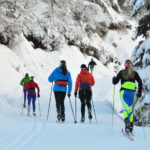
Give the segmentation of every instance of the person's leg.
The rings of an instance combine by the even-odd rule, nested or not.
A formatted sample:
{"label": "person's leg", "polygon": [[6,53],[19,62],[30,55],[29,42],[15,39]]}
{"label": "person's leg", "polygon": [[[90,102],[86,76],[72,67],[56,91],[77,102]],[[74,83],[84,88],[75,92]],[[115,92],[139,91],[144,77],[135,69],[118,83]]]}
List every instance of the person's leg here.
{"label": "person's leg", "polygon": [[56,104],[57,115],[57,119],[60,120],[61,114],[60,101],[60,92],[55,92],[57,91],[54,92]]}
{"label": "person's leg", "polygon": [[32,94],[32,101],[33,109],[33,113],[35,113],[36,106],[35,105],[36,98],[36,94]]}
{"label": "person's leg", "polygon": [[85,97],[85,90],[80,90],[79,92],[79,96],[81,103],[81,114],[82,118],[85,118],[85,103],[86,105]]}
{"label": "person's leg", "polygon": [[26,89],[23,90],[24,94],[24,102],[23,107],[26,107],[26,105],[27,93],[28,90]]}
{"label": "person's leg", "polygon": [[125,124],[125,128],[126,132],[132,132],[133,130],[133,115],[132,108],[134,101],[134,97],[135,93],[134,91],[126,90],[122,90],[120,93],[121,97],[121,101],[123,106],[123,112]]}
{"label": "person's leg", "polygon": [[67,92],[60,92],[60,101],[61,113],[61,117],[62,121],[65,121],[65,108],[64,104],[66,93]]}
{"label": "person's leg", "polygon": [[85,90],[86,102],[86,104],[88,109],[89,119],[92,119],[92,114],[91,103],[92,95],[92,91],[90,90]]}
{"label": "person's leg", "polygon": [[93,65],[91,68],[90,66],[90,71],[92,75],[94,70],[94,69]]}
{"label": "person's leg", "polygon": [[31,94],[28,93],[28,97],[27,95],[28,101],[28,116],[30,112],[30,105],[32,97]]}

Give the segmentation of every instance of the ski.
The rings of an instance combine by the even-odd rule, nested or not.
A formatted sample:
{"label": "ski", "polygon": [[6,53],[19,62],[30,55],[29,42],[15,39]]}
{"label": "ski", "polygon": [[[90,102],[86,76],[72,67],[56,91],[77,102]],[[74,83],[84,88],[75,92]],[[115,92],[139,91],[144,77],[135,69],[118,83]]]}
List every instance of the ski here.
{"label": "ski", "polygon": [[128,137],[128,139],[131,139],[129,140],[134,141],[134,137],[133,139],[132,135],[130,135],[125,132],[124,131],[122,127],[122,131],[123,135],[127,136],[125,137]]}

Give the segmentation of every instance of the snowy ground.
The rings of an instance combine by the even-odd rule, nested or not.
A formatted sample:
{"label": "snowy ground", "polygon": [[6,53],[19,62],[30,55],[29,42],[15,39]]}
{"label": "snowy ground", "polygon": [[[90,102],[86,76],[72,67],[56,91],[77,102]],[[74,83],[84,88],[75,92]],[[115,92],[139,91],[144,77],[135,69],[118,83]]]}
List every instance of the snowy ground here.
{"label": "snowy ground", "polygon": [[[99,149],[110,150],[118,150],[127,148],[127,149],[131,150],[135,149],[139,150],[146,149],[150,146],[149,138],[150,138],[150,128],[145,128],[147,139],[144,139],[143,134],[143,129],[140,127],[135,127],[134,133],[135,135],[135,141],[131,141],[121,134],[121,129],[124,125],[123,121],[114,112],[113,123],[114,121],[113,132],[112,131],[112,110],[111,106],[106,97],[110,83],[107,77],[96,81],[104,84],[103,89],[99,88],[100,84],[97,84],[93,89],[98,90],[99,98],[95,98],[95,91],[93,98],[98,122],[96,125],[94,118],[91,124],[90,124],[86,116],[86,122],[83,124],[79,122],[80,118],[80,104],[79,99],[77,104],[78,106],[78,123],[76,124],[73,123],[73,119],[69,103],[68,98],[66,98],[66,122],[62,124],[55,123],[56,118],[54,98],[52,95],[52,101],[49,119],[49,121],[46,121],[48,101],[49,97],[47,95],[46,99],[40,98],[40,101],[42,113],[42,117],[39,116],[38,105],[37,106],[37,112],[38,116],[36,118],[32,116],[27,118],[26,114],[26,110],[23,111],[23,117],[21,114],[22,108],[19,106],[15,108],[9,109],[8,113],[0,111],[0,118],[1,122],[0,127],[1,131],[0,142],[1,142],[0,147],[1,150],[50,150],[48,149],[57,150],[64,150],[68,149],[75,150],[91,150],[91,149],[95,150]],[[72,103],[74,106],[74,99],[72,96]],[[21,101],[17,102],[21,104]]]}
{"label": "snowy ground", "polygon": [[[78,116],[78,123],[74,124],[71,110],[68,98],[66,97],[65,103],[66,107],[66,122],[62,124],[56,123],[56,115],[54,95],[52,95],[52,100],[49,118],[49,121],[46,120],[49,100],[51,85],[47,79],[51,71],[58,66],[60,60],[64,58],[67,62],[67,66],[72,75],[73,81],[73,91],[74,87],[75,79],[80,70],[80,65],[83,63],[88,63],[91,58],[86,56],[83,56],[76,47],[69,47],[65,45],[62,45],[62,49],[51,53],[45,52],[39,49],[34,50],[28,42],[23,37],[22,40],[18,39],[16,44],[12,45],[10,49],[0,44],[0,68],[1,72],[0,85],[0,129],[1,133],[0,140],[0,150],[50,150],[48,149],[57,150],[92,150],[102,149],[107,150],[118,150],[127,148],[129,150],[138,149],[136,150],[148,149],[150,145],[149,139],[150,137],[150,128],[145,128],[144,127],[147,139],[144,139],[143,131],[143,127],[135,127],[134,133],[135,135],[135,139],[134,143],[121,134],[121,128],[125,126],[120,116],[117,115],[121,107],[119,97],[119,86],[116,87],[115,108],[116,113],[114,113],[113,120],[113,129],[112,126],[112,104],[113,85],[110,83],[114,73],[111,65],[107,67],[103,66],[100,62],[96,60],[97,66],[95,69],[94,75],[96,82],[95,86],[93,88],[93,98],[98,122],[96,125],[93,114],[93,122],[90,124],[86,115],[86,121],[84,124],[80,123],[80,100],[77,101],[78,111],[77,118]],[[23,116],[22,113],[22,87],[18,84],[26,72],[35,76],[35,81],[39,84],[41,91],[40,103],[42,115],[40,118],[39,114],[38,101],[36,102],[37,107],[36,111],[38,116],[36,117],[31,116],[29,117],[26,116],[26,110],[23,110]],[[72,92],[71,100],[74,108],[74,97]],[[126,54],[124,52],[123,55],[121,57]]]}

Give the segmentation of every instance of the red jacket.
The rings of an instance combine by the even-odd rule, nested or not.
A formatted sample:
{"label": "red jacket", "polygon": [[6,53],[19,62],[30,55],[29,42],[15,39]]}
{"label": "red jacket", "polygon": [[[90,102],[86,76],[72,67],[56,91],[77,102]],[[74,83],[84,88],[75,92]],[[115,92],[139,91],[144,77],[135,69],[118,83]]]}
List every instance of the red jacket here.
{"label": "red jacket", "polygon": [[40,91],[39,87],[37,83],[33,81],[30,81],[25,84],[25,89],[28,89],[28,93],[35,94],[36,94],[35,89],[36,88],[38,92],[39,95]]}
{"label": "red jacket", "polygon": [[80,84],[85,83],[90,84],[88,85],[92,86],[96,83],[95,82],[93,75],[90,73],[89,72],[87,69],[82,69],[84,70],[81,70],[80,74],[78,74],[76,81],[75,88],[75,92],[79,91],[78,90],[78,87],[80,91],[81,90],[83,89],[79,88]]}

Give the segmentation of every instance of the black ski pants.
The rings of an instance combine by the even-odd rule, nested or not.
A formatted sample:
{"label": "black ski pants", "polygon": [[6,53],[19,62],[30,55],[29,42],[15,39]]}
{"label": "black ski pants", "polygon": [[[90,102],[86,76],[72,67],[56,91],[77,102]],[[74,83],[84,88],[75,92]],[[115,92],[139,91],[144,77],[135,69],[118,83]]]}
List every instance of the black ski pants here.
{"label": "black ski pants", "polygon": [[91,113],[91,105],[92,91],[90,90],[80,90],[79,92],[79,96],[81,103],[81,115],[84,116],[85,114],[85,107],[87,104],[88,112]]}
{"label": "black ski pants", "polygon": [[56,91],[54,91],[54,92],[56,103],[57,114],[63,116],[65,115],[65,109],[64,102],[66,94],[66,92]]}

